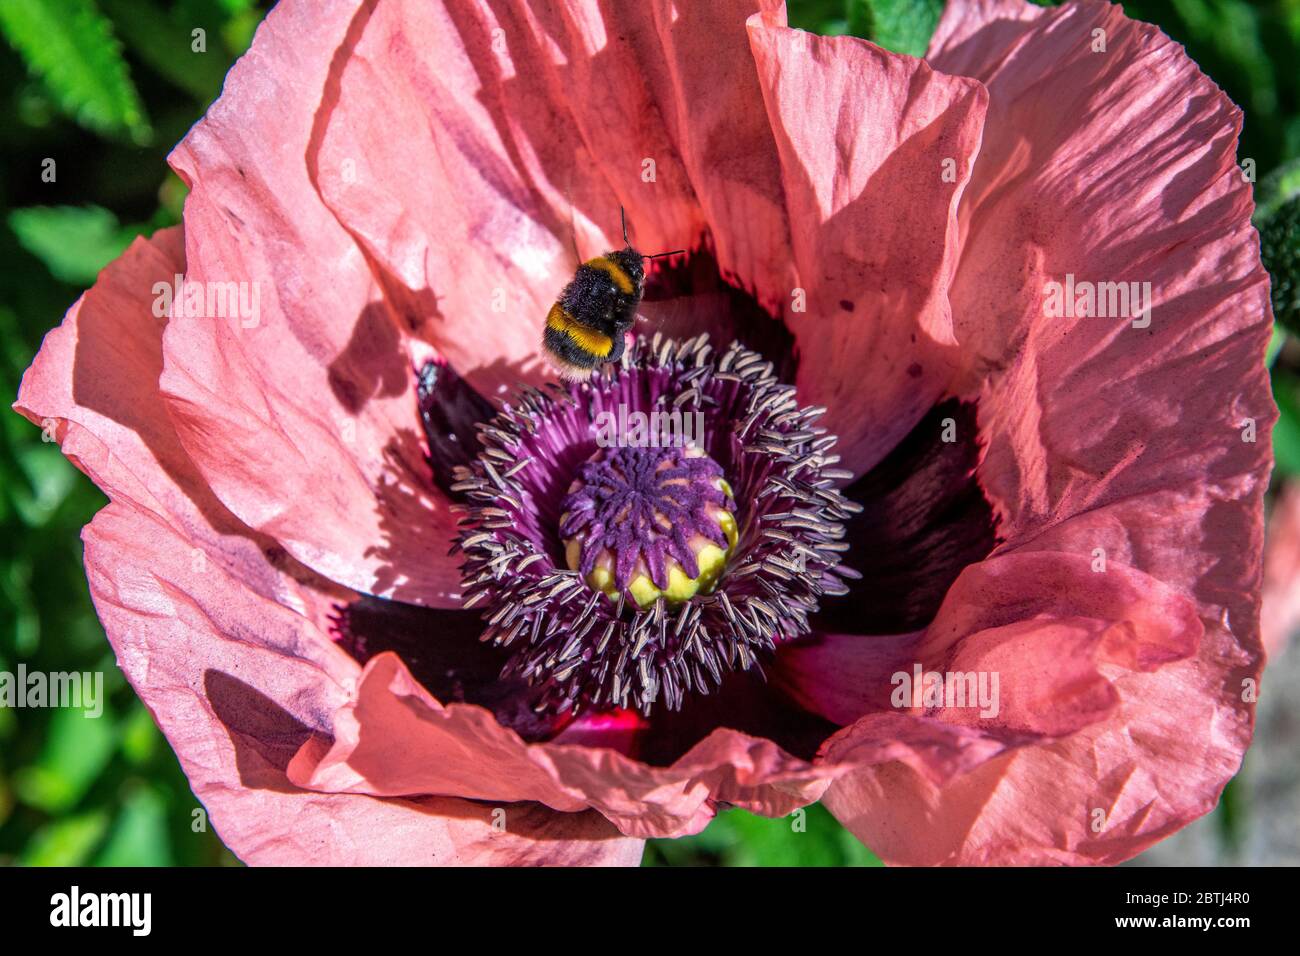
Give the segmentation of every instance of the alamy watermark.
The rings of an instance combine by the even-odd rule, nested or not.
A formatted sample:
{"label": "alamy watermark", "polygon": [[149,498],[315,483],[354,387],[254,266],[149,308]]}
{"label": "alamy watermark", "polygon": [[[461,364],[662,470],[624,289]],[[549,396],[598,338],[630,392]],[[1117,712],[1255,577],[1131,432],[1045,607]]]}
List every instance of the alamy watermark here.
{"label": "alamy watermark", "polygon": [[174,319],[195,318],[225,318],[238,319],[241,327],[247,329],[256,328],[260,323],[260,283],[245,281],[186,281],[183,275],[175,273],[173,283],[161,281],[154,283],[152,290],[154,297],[152,308],[154,316],[158,318],[169,316]]}
{"label": "alamy watermark", "polygon": [[107,892],[83,892],[74,884],[67,893],[56,893],[51,896],[50,925],[57,928],[89,927],[93,928],[110,927],[130,928],[134,937],[150,936],[152,897],[150,892],[111,893]]}
{"label": "alamy watermark", "polygon": [[890,698],[892,706],[899,708],[979,708],[979,717],[994,718],[999,714],[999,673],[995,671],[944,672],[925,671],[920,663],[916,663],[912,672],[900,671],[891,675],[891,684],[895,685]]}
{"label": "alamy watermark", "polygon": [[1123,318],[1132,320],[1132,328],[1144,329],[1150,326],[1152,306],[1152,282],[1107,282],[1077,281],[1073,273],[1067,273],[1064,282],[1049,280],[1044,287],[1045,300],[1042,307],[1046,318],[1076,317]]}
{"label": "alamy watermark", "polygon": [[705,439],[704,415],[701,411],[686,412],[676,409],[670,411],[658,410],[649,413],[629,408],[621,403],[616,410],[605,410],[596,415],[594,423],[597,445],[602,448],[619,447],[657,448],[664,447],[703,447]]}
{"label": "alamy watermark", "polygon": [[16,672],[0,671],[0,708],[69,708],[82,709],[84,717],[95,718],[102,716],[104,704],[103,672],[56,672],[30,671],[20,662]]}

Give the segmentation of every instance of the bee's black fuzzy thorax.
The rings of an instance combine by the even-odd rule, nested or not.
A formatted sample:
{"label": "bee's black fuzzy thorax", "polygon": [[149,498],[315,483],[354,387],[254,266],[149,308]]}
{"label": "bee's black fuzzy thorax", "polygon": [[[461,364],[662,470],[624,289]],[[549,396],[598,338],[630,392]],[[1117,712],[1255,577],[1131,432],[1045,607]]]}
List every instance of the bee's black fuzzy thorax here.
{"label": "bee's black fuzzy thorax", "polygon": [[606,254],[606,258],[616,263],[629,277],[637,290],[638,299],[645,283],[644,257],[637,251],[629,246],[621,250],[612,251]]}
{"label": "bee's black fuzzy thorax", "polygon": [[562,373],[571,377],[598,368],[602,363],[619,361],[624,351],[624,336],[634,325],[645,282],[644,257],[630,246],[586,261],[579,266],[573,278],[561,293],[548,318],[543,340],[544,351]]}
{"label": "bee's black fuzzy thorax", "polygon": [[576,322],[609,335],[625,332],[632,327],[644,287],[644,264],[642,256],[634,250],[626,249],[609,253],[582,263],[578,268],[573,279],[565,288],[559,298],[560,305]]}

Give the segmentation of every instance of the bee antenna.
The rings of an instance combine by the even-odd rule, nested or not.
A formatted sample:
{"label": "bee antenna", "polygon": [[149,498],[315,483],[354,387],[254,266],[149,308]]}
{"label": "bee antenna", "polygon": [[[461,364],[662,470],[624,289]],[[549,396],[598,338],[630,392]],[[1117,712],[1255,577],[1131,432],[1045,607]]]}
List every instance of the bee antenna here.
{"label": "bee antenna", "polygon": [[625,212],[624,207],[620,205],[620,217],[624,241],[628,248],[632,247],[628,238]]}
{"label": "bee antenna", "polygon": [[671,256],[680,254],[684,254],[688,251],[684,249],[666,252],[656,254],[643,256],[643,258],[648,259]]}

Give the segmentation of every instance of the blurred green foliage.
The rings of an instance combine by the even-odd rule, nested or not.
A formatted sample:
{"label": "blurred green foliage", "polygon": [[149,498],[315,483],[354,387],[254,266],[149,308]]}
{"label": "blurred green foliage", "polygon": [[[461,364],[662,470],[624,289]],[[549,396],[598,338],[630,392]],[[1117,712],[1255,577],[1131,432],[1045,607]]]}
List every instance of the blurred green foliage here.
{"label": "blurred green foliage", "polygon": [[853,35],[869,38],[880,45],[893,51],[919,57],[924,55],[944,5],[943,0],[849,0],[847,7],[847,32]]}
{"label": "blurred green foliage", "polygon": [[[184,187],[165,165],[166,153],[218,94],[226,69],[247,45],[263,11],[245,0],[184,0],[166,7],[143,0],[0,0],[0,31],[9,43],[0,46],[0,126],[6,130],[0,193],[0,375],[8,405],[43,336],[96,276],[136,236],[178,221]],[[5,544],[0,563],[0,670],[103,671],[107,701],[98,719],[67,709],[0,709],[0,861],[23,864],[192,865],[234,862],[202,817],[174,755],[123,678],[93,612],[81,563],[80,530],[106,500],[32,424],[7,411],[0,415],[0,520]]]}
{"label": "blurred green foliage", "polygon": [[[0,210],[0,378],[9,402],[42,337],[104,266],[136,236],[178,221],[185,188],[165,166],[165,154],[217,95],[229,64],[246,48],[266,5],[240,0],[0,0],[0,127],[5,130]],[[6,547],[0,559],[0,670],[104,671],[108,701],[98,720],[70,710],[0,710],[0,861],[26,864],[191,865],[235,862],[212,833],[195,822],[197,803],[167,744],[118,671],[90,604],[80,558],[79,531],[105,499],[32,425],[12,414],[0,414],[0,519]],[[1297,195],[1300,185],[1300,0],[1148,0],[1123,3],[1129,15],[1161,25],[1246,111],[1240,158],[1253,160],[1261,176],[1257,223],[1265,237],[1265,261],[1279,273],[1274,296],[1279,313],[1293,318],[1297,299]],[[648,844],[647,865],[879,865],[820,805],[801,815],[771,821],[735,809],[723,813],[699,836]],[[921,55],[943,6],[942,0],[789,0],[789,19],[797,26],[827,34],[852,33],[902,53]],[[1300,348],[1279,335],[1269,355],[1282,418],[1274,434],[1279,476],[1300,474]],[[1219,826],[1229,842],[1247,810],[1228,790]]]}
{"label": "blurred green foliage", "polygon": [[90,129],[110,135],[126,133],[136,142],[145,142],[151,137],[147,120],[110,21],[98,10],[92,0],[3,0],[0,4],[0,28],[34,74],[43,79],[43,88],[55,101],[63,112]]}
{"label": "blurred green foliage", "polygon": [[656,866],[774,866],[791,867],[882,866],[881,861],[838,823],[823,806],[816,804],[783,818],[769,819],[736,808],[722,812],[700,834],[673,840],[654,840],[648,842],[644,864]]}

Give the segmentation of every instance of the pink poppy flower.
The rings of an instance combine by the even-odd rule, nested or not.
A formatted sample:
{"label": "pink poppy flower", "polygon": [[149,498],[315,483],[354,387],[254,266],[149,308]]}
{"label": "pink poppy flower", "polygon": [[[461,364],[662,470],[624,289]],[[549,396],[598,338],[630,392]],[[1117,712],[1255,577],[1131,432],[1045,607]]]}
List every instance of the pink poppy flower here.
{"label": "pink poppy flower", "polygon": [[[1116,863],[1209,811],[1249,745],[1259,671],[1262,508],[1274,411],[1262,359],[1272,324],[1248,188],[1234,162],[1241,114],[1172,41],[1103,2],[1044,9],[1014,0],[950,2],[925,61],[787,28],[777,2],[629,3],[616,23],[599,4],[283,2],[170,161],[190,186],[183,226],[134,243],[48,336],[17,401],[113,499],[84,532],[89,587],[122,669],[155,715],[225,843],[248,863],[636,863],[644,838],[697,833],[725,805],[780,816],[819,799],[887,863]],[[690,250],[649,264],[641,333],[617,366],[583,383],[542,389],[541,323],[578,261],[618,246],[620,206],[641,251]],[[704,458],[646,446],[603,457],[595,436],[601,411],[702,415]],[[969,675],[976,702],[938,694],[929,676]],[[699,584],[708,545],[726,556],[713,590]],[[700,590],[686,601],[654,600],[676,575]],[[610,598],[582,577],[604,567]]]}

